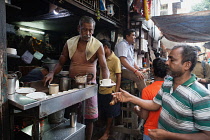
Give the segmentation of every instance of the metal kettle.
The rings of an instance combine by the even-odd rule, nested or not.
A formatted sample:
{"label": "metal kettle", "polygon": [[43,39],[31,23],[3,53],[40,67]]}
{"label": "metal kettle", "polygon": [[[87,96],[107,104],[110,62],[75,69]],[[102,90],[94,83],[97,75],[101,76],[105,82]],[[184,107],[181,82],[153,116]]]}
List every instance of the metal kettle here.
{"label": "metal kettle", "polygon": [[[81,75],[79,74],[75,76],[75,80],[77,84],[86,84],[94,78],[94,75],[91,73],[89,73],[85,75]],[[88,77],[88,76],[90,76],[89,80]]]}
{"label": "metal kettle", "polygon": [[19,87],[19,79],[21,78],[22,74],[21,72],[17,71],[13,73],[12,72],[8,72],[11,73],[7,75],[7,94],[14,94],[16,89],[20,88]]}

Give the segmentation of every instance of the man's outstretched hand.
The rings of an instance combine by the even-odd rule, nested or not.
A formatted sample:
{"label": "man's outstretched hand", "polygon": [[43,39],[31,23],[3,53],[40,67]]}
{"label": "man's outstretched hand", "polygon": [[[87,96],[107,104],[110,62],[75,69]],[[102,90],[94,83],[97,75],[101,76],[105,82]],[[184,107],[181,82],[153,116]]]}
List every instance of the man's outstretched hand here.
{"label": "man's outstretched hand", "polygon": [[132,95],[126,91],[121,89],[120,87],[120,92],[118,92],[112,93],[113,97],[114,102],[115,101],[122,102],[129,102],[130,100],[130,98]]}

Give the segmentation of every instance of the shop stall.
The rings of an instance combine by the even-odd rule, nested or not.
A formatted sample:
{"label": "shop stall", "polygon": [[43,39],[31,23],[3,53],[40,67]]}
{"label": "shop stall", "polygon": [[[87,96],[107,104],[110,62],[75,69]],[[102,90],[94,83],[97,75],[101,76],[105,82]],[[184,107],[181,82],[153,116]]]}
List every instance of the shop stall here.
{"label": "shop stall", "polygon": [[[51,140],[59,138],[60,139],[77,139],[79,138],[84,139],[85,133],[84,134],[85,125],[77,122],[76,127],[70,127],[70,120],[63,117],[64,109],[70,106],[80,102],[84,101],[89,98],[95,96],[97,93],[97,84],[95,85],[88,85],[84,88],[80,89],[73,89],[56,94],[50,95],[43,97],[36,98],[36,96],[32,97],[33,96],[27,96],[28,94],[23,95],[23,93],[15,93],[8,96],[10,106],[11,130],[15,129],[14,128],[14,117],[20,115],[27,117],[31,117],[33,124],[30,125],[21,130],[23,132],[27,135],[32,137],[32,139],[37,140],[41,139],[46,140],[51,139]],[[36,87],[40,89],[41,88],[36,86],[43,84],[41,81],[38,85],[37,83],[33,86],[36,90]],[[53,118],[48,117],[49,115],[54,113],[58,114]],[[14,139],[14,131],[11,131],[11,139]]]}
{"label": "shop stall", "polygon": [[[77,28],[78,22],[81,16],[86,15],[93,17],[96,20],[95,35],[98,39],[103,39],[105,38],[111,42],[113,50],[115,44],[120,41],[123,30],[128,27],[136,29],[137,36],[135,46],[135,57],[140,67],[148,68],[150,65],[150,56],[152,53],[152,40],[149,34],[150,27],[143,22],[144,18],[136,19],[130,16],[130,9],[127,7],[131,6],[132,1],[130,1],[130,5],[127,1],[113,0],[48,0],[41,1],[43,0],[34,1],[30,3],[26,0],[16,1],[10,0],[12,1],[6,1],[5,8],[6,22],[5,26],[7,39],[5,38],[4,48],[3,48],[7,58],[7,62],[2,62],[2,66],[4,65],[1,70],[5,69],[3,74],[7,75],[7,71],[14,73],[19,70],[22,74],[22,77],[27,75],[32,69],[45,65],[49,66],[51,71],[58,61],[60,54],[67,39],[78,34]],[[11,120],[10,128],[6,129],[10,132],[7,137],[14,139],[15,118],[18,114],[29,116],[33,118],[33,125],[30,125],[19,130],[34,139],[50,139],[58,137],[59,134],[62,139],[72,139],[76,135],[84,139],[84,131],[85,125],[79,123],[75,129],[69,127],[69,120],[64,120],[64,122],[56,125],[48,123],[48,116],[56,112],[64,109],[79,102],[85,102],[85,100],[97,94],[98,85],[90,85],[72,92],[71,89],[53,96],[48,94],[48,89],[40,89],[40,87],[34,86],[37,92],[44,92],[47,94],[46,98],[41,100],[31,99],[25,95],[20,94],[16,92],[8,96],[7,93],[3,94],[5,100],[8,104],[5,106],[5,110],[9,110],[9,114],[5,115]],[[63,70],[67,71],[69,67],[69,61],[64,65]],[[12,53],[8,51],[6,54],[6,48],[11,48],[16,51]],[[5,122],[9,123],[9,120],[5,118]],[[2,76],[4,81],[7,76]],[[44,119],[44,123],[40,120]],[[21,81],[20,77],[17,79]],[[24,85],[28,86],[25,82]]]}

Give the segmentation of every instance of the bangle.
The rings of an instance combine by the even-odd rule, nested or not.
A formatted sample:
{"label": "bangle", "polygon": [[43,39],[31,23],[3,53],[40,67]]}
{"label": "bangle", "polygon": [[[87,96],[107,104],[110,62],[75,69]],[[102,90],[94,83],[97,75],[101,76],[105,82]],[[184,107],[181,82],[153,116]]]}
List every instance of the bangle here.
{"label": "bangle", "polygon": [[135,69],[134,74],[139,70]]}

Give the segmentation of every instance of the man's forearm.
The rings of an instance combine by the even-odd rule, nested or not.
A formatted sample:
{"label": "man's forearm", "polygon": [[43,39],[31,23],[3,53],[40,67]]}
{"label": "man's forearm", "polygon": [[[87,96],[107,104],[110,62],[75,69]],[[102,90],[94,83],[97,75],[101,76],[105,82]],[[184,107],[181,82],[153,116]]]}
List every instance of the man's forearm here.
{"label": "man's forearm", "polygon": [[127,69],[134,72],[136,69],[136,68],[130,65],[127,61],[125,57],[120,57],[121,64]]}
{"label": "man's forearm", "polygon": [[154,111],[159,109],[160,107],[161,106],[155,103],[151,100],[144,100],[140,98],[133,95],[130,96],[132,96],[130,100],[130,102],[134,103],[134,104],[138,105],[143,108],[147,110]]}
{"label": "man's forearm", "polygon": [[120,87],[121,83],[121,73],[116,73],[116,88],[115,92],[119,92]]}
{"label": "man's forearm", "polygon": [[102,77],[104,79],[108,79],[110,75],[109,76],[109,71],[107,67],[101,67]]}
{"label": "man's forearm", "polygon": [[[62,70],[63,66],[67,60],[68,59],[66,55],[64,54],[65,50],[64,53],[63,51],[59,59],[59,63],[55,65],[54,69],[53,69],[52,73],[54,73],[54,75],[57,74]],[[66,49],[66,51],[67,51],[67,50]]]}
{"label": "man's forearm", "polygon": [[56,64],[56,65],[53,70],[54,71],[50,71],[54,73],[54,75],[58,74],[62,69],[63,65],[62,65],[60,63]]}
{"label": "man's forearm", "polygon": [[145,120],[147,120],[147,119],[149,115],[149,111],[144,109],[141,109],[141,118]]}

